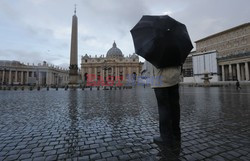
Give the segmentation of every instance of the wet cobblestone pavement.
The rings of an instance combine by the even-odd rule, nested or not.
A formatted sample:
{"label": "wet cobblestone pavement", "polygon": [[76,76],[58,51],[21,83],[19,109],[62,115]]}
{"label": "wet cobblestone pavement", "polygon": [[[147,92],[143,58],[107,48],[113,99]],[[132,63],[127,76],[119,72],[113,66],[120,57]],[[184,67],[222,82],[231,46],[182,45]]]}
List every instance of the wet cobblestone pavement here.
{"label": "wet cobblestone pavement", "polygon": [[169,160],[194,161],[192,160],[221,161],[227,160],[238,161],[249,161],[250,157],[250,88],[244,88],[240,91],[236,91],[233,87],[228,88],[218,87],[205,88],[201,87],[180,87],[181,119],[182,141],[179,147],[172,149],[166,148],[153,143],[153,136],[158,134],[158,117],[156,99],[153,90],[149,88],[137,87],[138,88],[119,90],[91,90],[64,91],[63,89],[46,91],[45,89],[38,91],[0,91],[0,160],[92,160],[105,161],[128,160],[140,161]]}

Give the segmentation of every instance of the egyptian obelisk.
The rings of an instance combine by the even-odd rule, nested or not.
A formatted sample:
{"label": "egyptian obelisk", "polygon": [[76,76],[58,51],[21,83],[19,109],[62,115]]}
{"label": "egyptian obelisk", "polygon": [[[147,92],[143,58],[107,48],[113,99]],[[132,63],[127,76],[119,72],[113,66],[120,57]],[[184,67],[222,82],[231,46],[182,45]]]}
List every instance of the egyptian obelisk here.
{"label": "egyptian obelisk", "polygon": [[77,86],[78,84],[78,36],[77,19],[76,12],[76,8],[75,6],[74,14],[72,18],[72,25],[71,42],[70,58],[69,75],[69,85],[73,86]]}

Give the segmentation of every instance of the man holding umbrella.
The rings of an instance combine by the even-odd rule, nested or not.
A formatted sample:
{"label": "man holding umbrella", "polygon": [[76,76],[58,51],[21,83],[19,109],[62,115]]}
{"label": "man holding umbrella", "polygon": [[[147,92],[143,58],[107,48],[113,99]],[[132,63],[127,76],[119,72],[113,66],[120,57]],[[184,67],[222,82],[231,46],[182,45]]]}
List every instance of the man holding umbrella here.
{"label": "man holding umbrella", "polygon": [[158,104],[160,136],[154,137],[154,142],[172,145],[177,141],[181,141],[180,120],[179,88],[178,82],[179,84],[181,72],[181,66],[184,62],[187,56],[193,48],[192,44],[185,25],[166,15],[162,16],[143,16],[139,22],[135,26],[131,31],[134,43],[136,53],[144,58],[151,63],[150,73],[154,81],[151,85],[155,92]]}

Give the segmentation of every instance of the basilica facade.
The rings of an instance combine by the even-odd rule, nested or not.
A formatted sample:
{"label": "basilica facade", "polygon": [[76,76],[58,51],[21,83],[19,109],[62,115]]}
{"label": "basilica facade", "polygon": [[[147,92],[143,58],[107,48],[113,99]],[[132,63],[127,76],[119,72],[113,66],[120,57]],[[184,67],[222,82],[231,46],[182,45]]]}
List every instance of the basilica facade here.
{"label": "basilica facade", "polygon": [[119,83],[120,85],[124,83],[132,81],[136,82],[140,75],[142,64],[143,63],[139,62],[139,57],[135,54],[130,55],[126,57],[124,56],[122,52],[117,46],[115,42],[114,41],[112,48],[110,48],[107,52],[106,56],[103,55],[98,57],[97,56],[93,57],[87,54],[81,58],[81,74],[83,82],[87,83],[91,82],[92,84],[90,85],[98,86],[102,85],[107,82],[111,83],[111,85]]}

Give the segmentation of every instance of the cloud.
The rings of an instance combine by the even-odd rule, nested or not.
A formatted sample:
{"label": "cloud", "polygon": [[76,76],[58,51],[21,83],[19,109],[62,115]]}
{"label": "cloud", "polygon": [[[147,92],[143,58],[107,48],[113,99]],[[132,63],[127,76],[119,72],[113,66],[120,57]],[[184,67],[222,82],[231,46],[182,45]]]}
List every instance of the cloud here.
{"label": "cloud", "polygon": [[17,11],[6,1],[0,1],[0,14],[1,18],[4,18],[6,20],[18,21],[18,20],[20,16],[18,13],[18,11]]}
{"label": "cloud", "polygon": [[[16,1],[0,0],[0,37],[4,38],[0,45],[0,59],[28,60],[31,62],[36,62],[46,60],[58,64],[67,64],[69,60],[72,18],[75,2],[77,5],[78,27],[78,43],[79,63],[81,55],[89,54],[93,55],[105,55],[107,51],[111,48],[114,40],[125,56],[134,53],[134,48],[130,30],[139,20],[144,15],[149,15],[170,14],[170,16],[183,23],[187,26],[192,42],[210,35],[250,21],[250,15],[249,11],[250,1],[246,0],[231,1],[225,0],[191,0],[187,1],[183,0],[174,1],[170,0],[103,0],[76,0],[72,1],[60,0],[28,0]],[[50,50],[49,54],[46,50]]]}
{"label": "cloud", "polygon": [[[61,63],[57,64],[58,66],[64,68],[65,69],[69,69],[69,63],[62,63],[60,64]],[[79,68],[79,67],[78,66],[78,68]]]}
{"label": "cloud", "polygon": [[[20,50],[0,50],[0,60],[16,60],[25,63],[33,63],[38,64],[36,63],[41,63],[44,61],[45,61],[52,64],[59,64],[62,60],[65,61],[63,57],[59,54],[53,53],[52,52],[48,50],[43,52],[30,51]],[[9,57],[6,57],[7,56]]]}
{"label": "cloud", "polygon": [[185,9],[175,14],[176,18],[185,23],[190,31],[190,34],[194,41],[210,35],[236,26],[250,21],[250,13],[248,7],[250,5],[250,1],[245,0],[233,1],[222,0],[218,1],[214,0],[204,0],[200,1],[194,0],[190,0],[188,4]]}
{"label": "cloud", "polygon": [[[36,63],[44,61],[43,60],[43,55],[42,53],[34,52],[26,52],[22,50],[0,50],[0,59],[3,60],[17,60],[21,62],[27,63],[30,62],[30,63],[32,62]],[[8,57],[8,59],[6,59],[6,54]],[[36,59],[33,58],[36,57]]]}

